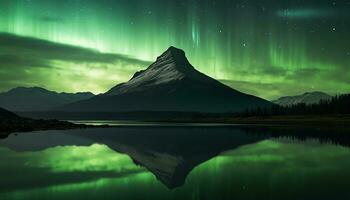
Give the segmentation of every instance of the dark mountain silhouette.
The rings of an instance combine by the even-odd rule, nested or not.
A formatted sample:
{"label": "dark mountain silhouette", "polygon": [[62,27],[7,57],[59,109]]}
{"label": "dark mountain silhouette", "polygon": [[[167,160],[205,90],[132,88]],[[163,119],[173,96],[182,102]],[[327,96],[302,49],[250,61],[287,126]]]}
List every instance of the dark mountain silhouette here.
{"label": "dark mountain silhouette", "polygon": [[0,108],[0,120],[5,119],[11,119],[20,118],[15,114],[13,113],[4,109]]}
{"label": "dark mountain silhouette", "polygon": [[8,110],[15,111],[43,111],[51,109],[55,107],[63,105],[90,98],[94,96],[91,92],[75,93],[59,93],[47,90],[43,88],[37,87],[25,88],[27,87],[18,87],[6,92],[0,94],[0,106]]}
{"label": "dark mountain silhouette", "polygon": [[233,89],[198,71],[191,65],[185,56],[185,52],[174,47],[170,47],[152,64],[147,69],[135,73],[133,77],[128,82],[120,84],[114,87],[107,92],[87,100],[84,100],[60,107],[56,110],[64,111],[93,112],[122,112],[145,111],[166,111],[216,113],[233,112],[241,111],[247,108],[262,107],[272,106],[272,103],[257,97],[245,94]]}
{"label": "dark mountain silhouette", "polygon": [[295,96],[290,96],[282,97],[276,100],[272,101],[274,103],[283,106],[288,106],[292,105],[301,104],[301,103],[309,105],[310,104],[316,104],[320,102],[320,100],[328,100],[332,98],[332,96],[322,92],[308,92],[303,94]]}

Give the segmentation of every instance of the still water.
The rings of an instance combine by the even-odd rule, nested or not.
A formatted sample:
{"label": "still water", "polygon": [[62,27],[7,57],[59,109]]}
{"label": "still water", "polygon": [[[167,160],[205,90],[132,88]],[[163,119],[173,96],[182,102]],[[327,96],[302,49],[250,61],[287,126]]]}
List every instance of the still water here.
{"label": "still water", "polygon": [[0,199],[164,199],[309,199],[350,199],[350,136],[343,130],[327,130],[310,128],[274,127],[222,126],[140,125],[136,126],[130,125],[112,128],[59,131],[48,131],[13,134],[0,141]]}

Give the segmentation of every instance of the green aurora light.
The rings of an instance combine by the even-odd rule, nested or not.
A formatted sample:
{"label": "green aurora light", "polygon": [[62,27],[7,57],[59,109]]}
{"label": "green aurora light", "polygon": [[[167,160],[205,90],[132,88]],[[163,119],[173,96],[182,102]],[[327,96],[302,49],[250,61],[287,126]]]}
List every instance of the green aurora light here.
{"label": "green aurora light", "polygon": [[[51,90],[71,92],[83,91],[104,92],[113,86],[130,78],[134,72],[144,68],[171,45],[184,49],[191,63],[199,70],[239,90],[271,100],[282,95],[292,95],[308,91],[319,90],[333,94],[349,92],[350,68],[350,18],[345,13],[350,10],[348,1],[338,1],[336,5],[324,0],[296,3],[285,1],[231,1],[189,0],[183,1],[129,0],[114,1],[110,0],[55,0],[51,1],[41,0],[1,0],[0,5],[0,31],[17,37],[24,36],[33,41],[37,39],[46,40],[58,45],[65,44],[87,50],[93,49],[98,54],[111,54],[122,55],[131,59],[115,59],[107,62],[103,60],[78,60],[64,59],[54,54],[47,56],[43,62],[36,62],[30,65],[26,64],[33,52],[31,50],[18,56],[16,46],[11,47],[0,45],[0,76],[2,84],[0,91],[4,91],[17,86],[41,86]],[[13,66],[13,62],[18,58],[25,60]],[[46,53],[44,46],[40,51]]]}

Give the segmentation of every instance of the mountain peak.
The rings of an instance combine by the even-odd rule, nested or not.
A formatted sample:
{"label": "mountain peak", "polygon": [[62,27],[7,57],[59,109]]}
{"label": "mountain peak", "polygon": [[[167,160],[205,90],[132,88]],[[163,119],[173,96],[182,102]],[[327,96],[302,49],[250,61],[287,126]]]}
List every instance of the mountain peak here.
{"label": "mountain peak", "polygon": [[332,98],[332,96],[326,93],[318,91],[313,91],[315,92],[306,92],[302,94],[294,96],[287,96],[281,97],[276,100],[271,101],[282,106],[287,106],[294,105],[302,103],[307,104],[316,104],[320,102],[320,100],[327,100]]}
{"label": "mountain peak", "polygon": [[331,96],[326,93],[319,91],[314,91],[312,92],[304,92],[306,93],[302,94],[303,96],[308,95],[318,95]]}
{"label": "mountain peak", "polygon": [[175,81],[179,81],[185,78],[185,77],[193,79],[203,79],[202,74],[195,69],[190,63],[186,57],[184,51],[175,47],[170,46],[167,50],[160,55],[155,62],[150,65],[147,69],[136,72],[133,76],[129,81],[125,83],[119,84],[104,94],[107,95],[113,95],[130,92],[131,91],[136,91],[144,90],[152,86],[159,85]]}
{"label": "mountain peak", "polygon": [[157,56],[157,61],[151,66],[154,66],[154,64],[159,65],[161,65],[165,63],[174,62],[179,65],[190,65],[190,64],[186,57],[185,52],[181,49],[171,46],[169,48],[158,57]]}
{"label": "mountain peak", "polygon": [[184,50],[174,47],[175,46],[171,46],[163,53],[168,53],[166,52],[176,55],[181,55],[185,56],[185,54]]}

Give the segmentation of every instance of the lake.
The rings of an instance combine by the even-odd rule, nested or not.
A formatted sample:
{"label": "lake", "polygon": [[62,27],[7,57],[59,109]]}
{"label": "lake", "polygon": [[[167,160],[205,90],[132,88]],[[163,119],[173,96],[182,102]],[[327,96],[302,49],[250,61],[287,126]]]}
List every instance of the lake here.
{"label": "lake", "polygon": [[119,127],[58,131],[47,131],[12,134],[8,137],[0,140],[0,199],[169,199],[336,199],[350,199],[350,137],[346,130],[303,127],[223,125],[193,124],[155,124],[94,121],[90,123],[120,125]]}

